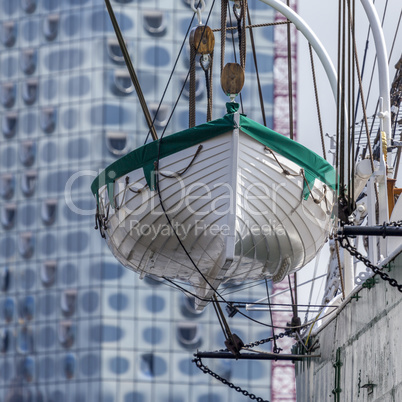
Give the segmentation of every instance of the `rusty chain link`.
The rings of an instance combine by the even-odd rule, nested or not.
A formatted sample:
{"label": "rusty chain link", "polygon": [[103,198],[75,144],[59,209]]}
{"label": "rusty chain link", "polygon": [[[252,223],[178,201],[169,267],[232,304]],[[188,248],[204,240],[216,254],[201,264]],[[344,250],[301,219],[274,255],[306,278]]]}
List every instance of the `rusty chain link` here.
{"label": "rusty chain link", "polygon": [[[339,235],[336,239],[342,247],[348,251],[351,255],[361,261],[377,275],[381,277],[381,279],[389,283],[393,287],[397,288],[402,294],[402,284],[400,284],[393,278],[392,278],[380,268],[375,265],[367,258],[362,255],[357,249],[357,248],[351,245],[349,239],[346,235]],[[402,220],[396,222],[384,223],[384,226],[402,227]]]}
{"label": "rusty chain link", "polygon": [[[192,360],[196,365],[204,374],[208,374],[219,381],[245,396],[248,396],[251,400],[255,400],[259,402],[270,402],[265,400],[260,397],[258,397],[254,394],[247,391],[238,386],[236,386],[225,378],[214,372],[205,365],[203,363],[200,357],[195,354],[195,358]],[[275,335],[271,337],[267,338],[244,345],[243,348],[252,348],[274,340],[278,340],[279,338],[283,338],[292,334],[293,330],[291,329],[287,329],[282,333]],[[229,349],[222,349],[218,352],[229,352]]]}

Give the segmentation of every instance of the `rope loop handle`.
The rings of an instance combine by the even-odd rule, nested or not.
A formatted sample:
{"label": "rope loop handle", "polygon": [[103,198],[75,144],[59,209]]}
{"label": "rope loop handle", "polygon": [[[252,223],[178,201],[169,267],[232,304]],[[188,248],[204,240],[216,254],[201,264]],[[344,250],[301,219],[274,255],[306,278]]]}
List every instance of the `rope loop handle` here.
{"label": "rope loop handle", "polygon": [[[198,25],[202,25],[201,13],[204,11],[205,7],[205,0],[200,0],[196,9],[195,4],[195,0],[191,0],[191,8],[193,12],[197,14],[198,24]],[[198,7],[200,5],[202,6]]]}

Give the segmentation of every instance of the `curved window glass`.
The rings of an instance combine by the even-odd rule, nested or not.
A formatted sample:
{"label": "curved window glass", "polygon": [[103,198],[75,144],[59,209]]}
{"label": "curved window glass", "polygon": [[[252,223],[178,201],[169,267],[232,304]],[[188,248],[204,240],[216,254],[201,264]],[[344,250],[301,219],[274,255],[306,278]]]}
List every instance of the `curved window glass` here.
{"label": "curved window glass", "polygon": [[164,359],[152,353],[141,354],[140,368],[141,372],[145,375],[149,377],[153,377],[163,375],[167,369],[167,365]]}
{"label": "curved window glass", "polygon": [[77,291],[73,289],[71,290],[65,290],[61,295],[61,302],[60,300],[61,308],[62,312],[64,316],[69,317],[73,315],[76,309],[76,307]]}
{"label": "curved window glass", "polygon": [[21,189],[23,193],[26,197],[29,197],[33,195],[35,191],[37,179],[37,175],[36,171],[27,171],[22,174],[21,179]]}
{"label": "curved window glass", "polygon": [[[107,51],[110,58],[114,61],[118,63],[124,63],[124,57],[119,44],[118,40],[115,38],[108,38],[107,43]],[[128,45],[126,42],[126,46],[128,49]]]}
{"label": "curved window glass", "polygon": [[2,122],[2,131],[5,137],[7,138],[11,138],[15,135],[17,127],[18,115],[16,112],[8,112],[3,115]]}
{"label": "curved window glass", "polygon": [[2,268],[0,272],[0,290],[4,292],[8,290],[10,285],[11,274],[9,268],[6,266]]}
{"label": "curved window glass", "polygon": [[112,87],[112,91],[114,94],[119,96],[131,94],[134,90],[134,86],[131,80],[130,73],[126,70],[114,70],[112,74],[113,80]]}
{"label": "curved window glass", "polygon": [[15,188],[15,180],[13,175],[7,173],[0,176],[0,196],[4,199],[9,199],[13,197]]}
{"label": "curved window glass", "polygon": [[21,0],[21,6],[24,11],[28,13],[32,13],[35,11],[37,4],[37,0]]}
{"label": "curved window glass", "polygon": [[59,22],[60,18],[58,14],[52,14],[47,16],[44,20],[43,32],[46,39],[50,41],[54,40],[57,37],[59,29]]}
{"label": "curved window glass", "polygon": [[108,149],[113,155],[118,156],[125,154],[128,150],[128,137],[126,133],[125,132],[115,131],[108,131],[106,134],[106,144]]}
{"label": "curved window glass", "polygon": [[70,321],[62,321],[59,323],[58,330],[58,338],[61,345],[67,348],[71,347],[73,345],[75,337],[75,329],[72,322]]}
{"label": "curved window glass", "polygon": [[17,31],[16,24],[14,21],[5,21],[2,23],[1,30],[1,39],[3,43],[6,47],[11,47],[15,44]]}
{"label": "curved window glass", "polygon": [[44,132],[49,134],[53,132],[56,126],[56,109],[51,107],[47,108],[45,108],[41,110],[40,115],[40,123],[41,127]]}
{"label": "curved window glass", "polygon": [[2,353],[6,353],[8,349],[10,340],[9,330],[2,328],[4,329],[0,329],[0,352]]}
{"label": "curved window glass", "polygon": [[178,323],[177,330],[177,337],[178,341],[182,347],[192,349],[198,348],[202,343],[200,327],[199,324],[186,322]]}
{"label": "curved window glass", "polygon": [[31,329],[25,326],[20,328],[19,327],[17,334],[17,345],[16,345],[18,353],[24,354],[28,354],[33,352],[33,334]]}
{"label": "curved window glass", "polygon": [[13,299],[9,298],[6,298],[3,303],[3,316],[4,320],[8,323],[12,321],[14,317],[14,309],[15,307]]}
{"label": "curved window glass", "polygon": [[184,316],[190,318],[194,318],[200,316],[206,310],[200,310],[200,311],[195,309],[195,298],[193,297],[189,297],[183,294],[182,296],[181,294],[180,309],[181,311]]}
{"label": "curved window glass", "polygon": [[170,114],[170,107],[167,105],[163,105],[159,106],[159,104],[150,104],[149,108],[152,119],[154,119],[156,112],[157,114],[154,123],[157,128],[164,128],[167,124]]}
{"label": "curved window glass", "polygon": [[150,34],[154,36],[163,36],[166,32],[167,25],[166,24],[164,12],[157,10],[148,10],[144,12],[144,26],[146,31]]}
{"label": "curved window glass", "polygon": [[56,220],[57,204],[57,199],[48,199],[43,202],[42,205],[41,215],[43,223],[48,226],[52,225],[55,221]]}
{"label": "curved window glass", "polygon": [[38,93],[38,82],[35,78],[35,80],[29,80],[23,83],[22,86],[22,95],[24,102],[26,105],[30,105],[34,104],[37,99]]}
{"label": "curved window glass", "polygon": [[47,287],[52,286],[55,282],[56,278],[57,262],[55,261],[46,261],[42,264],[41,269],[41,281],[43,285],[43,286]]}
{"label": "curved window glass", "polygon": [[35,142],[31,140],[27,140],[20,143],[19,150],[19,158],[21,162],[24,166],[28,167],[32,166],[35,160],[36,152],[36,146]]}
{"label": "curved window glass", "polygon": [[68,354],[64,357],[63,362],[63,371],[66,378],[69,379],[73,378],[75,373],[76,365],[76,361],[74,355],[70,354]]}
{"label": "curved window glass", "polygon": [[[35,372],[35,363],[33,358],[29,356],[30,357],[27,356],[22,360],[20,368],[20,372],[25,380],[28,382],[32,382],[34,378]],[[28,399],[21,399],[24,401],[31,401],[32,397]]]}
{"label": "curved window glass", "polygon": [[17,207],[16,204],[12,203],[14,204],[7,204],[2,206],[1,211],[1,223],[3,228],[7,230],[11,229],[14,226]]}
{"label": "curved window glass", "polygon": [[[195,96],[197,100],[201,99],[203,95],[205,86],[200,77],[198,77],[197,79],[196,77],[195,88]],[[187,80],[183,90],[183,95],[188,99],[189,99],[190,93],[189,94],[190,85],[189,80]],[[181,89],[183,85],[186,78],[187,77],[183,77],[180,83],[180,87]]]}
{"label": "curved window glass", "polygon": [[0,88],[1,92],[0,94],[1,96],[1,101],[2,105],[6,108],[10,108],[14,106],[16,97],[16,84],[12,83],[3,83]]}
{"label": "curved window glass", "polygon": [[34,315],[35,305],[35,301],[33,296],[27,296],[22,299],[19,302],[18,310],[20,319],[29,321],[33,319]]}
{"label": "curved window glass", "polygon": [[32,233],[30,232],[24,232],[19,235],[18,240],[18,247],[20,255],[24,258],[31,258],[34,252],[34,237]]}

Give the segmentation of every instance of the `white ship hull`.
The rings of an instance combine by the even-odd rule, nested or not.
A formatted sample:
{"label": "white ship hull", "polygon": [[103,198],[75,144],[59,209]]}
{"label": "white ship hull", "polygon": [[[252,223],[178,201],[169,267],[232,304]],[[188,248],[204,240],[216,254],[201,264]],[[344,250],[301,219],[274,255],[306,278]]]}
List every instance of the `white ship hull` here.
{"label": "white ship hull", "polygon": [[[197,155],[198,145],[192,146],[160,160],[157,178],[164,208],[171,221],[170,226],[160,203],[158,191],[150,190],[141,167],[114,181],[115,209],[110,206],[106,184],[99,189],[99,206],[101,214],[108,215],[105,232],[108,244],[116,258],[125,266],[139,273],[142,277],[149,275],[191,283],[199,300],[199,308],[204,307],[221,283],[229,280],[240,282],[265,278],[280,281],[286,275],[299,269],[312,259],[325,242],[332,224],[331,214],[334,201],[334,191],[316,178],[310,195],[304,200],[303,191],[305,180],[302,169],[296,164],[269,149],[237,128],[201,143],[202,148]],[[187,168],[186,172],[179,176],[175,174]],[[184,247],[179,244],[176,234],[180,239]]]}

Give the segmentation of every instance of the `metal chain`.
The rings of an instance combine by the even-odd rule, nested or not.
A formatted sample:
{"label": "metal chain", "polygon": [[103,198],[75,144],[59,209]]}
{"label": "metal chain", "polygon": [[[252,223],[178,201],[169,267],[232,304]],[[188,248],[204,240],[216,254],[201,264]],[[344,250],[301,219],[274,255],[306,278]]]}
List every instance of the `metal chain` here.
{"label": "metal chain", "polygon": [[216,373],[214,372],[202,363],[202,361],[200,357],[196,357],[193,361],[196,365],[204,374],[208,374],[210,375],[224,384],[229,386],[229,387],[242,394],[249,397],[250,399],[255,400],[259,402],[270,402],[267,400],[265,400],[245,390],[238,386],[236,386],[231,382],[222,377]]}
{"label": "metal chain", "polygon": [[[398,282],[393,278],[392,278],[386,273],[378,267],[376,265],[372,264],[370,260],[365,257],[354,247],[350,243],[349,238],[345,235],[337,236],[337,240],[343,248],[344,248],[354,257],[365,264],[369,268],[377,275],[381,276],[381,279],[389,283],[391,286],[397,288],[402,294],[402,284],[398,284]],[[387,226],[402,227],[402,221],[398,221],[396,222],[392,222],[387,224]]]}
{"label": "metal chain", "polygon": [[[208,374],[238,392],[244,394],[242,395],[247,396],[251,399],[261,402],[269,402],[245,390],[238,386],[236,386],[210,369],[202,363],[201,357],[196,356],[192,361],[204,374]],[[283,332],[274,336],[257,341],[246,344],[242,347],[249,349],[272,341],[277,340],[286,336],[291,336],[293,329],[288,329]],[[222,349],[218,352],[229,352],[229,349]],[[278,348],[278,351],[274,353],[279,353],[282,349]]]}
{"label": "metal chain", "polygon": [[244,348],[251,348],[256,347],[263,344],[276,340],[284,338],[286,336],[290,336],[294,330],[290,329],[286,330],[286,331],[279,334],[275,334],[274,336],[246,344],[245,343]]}

